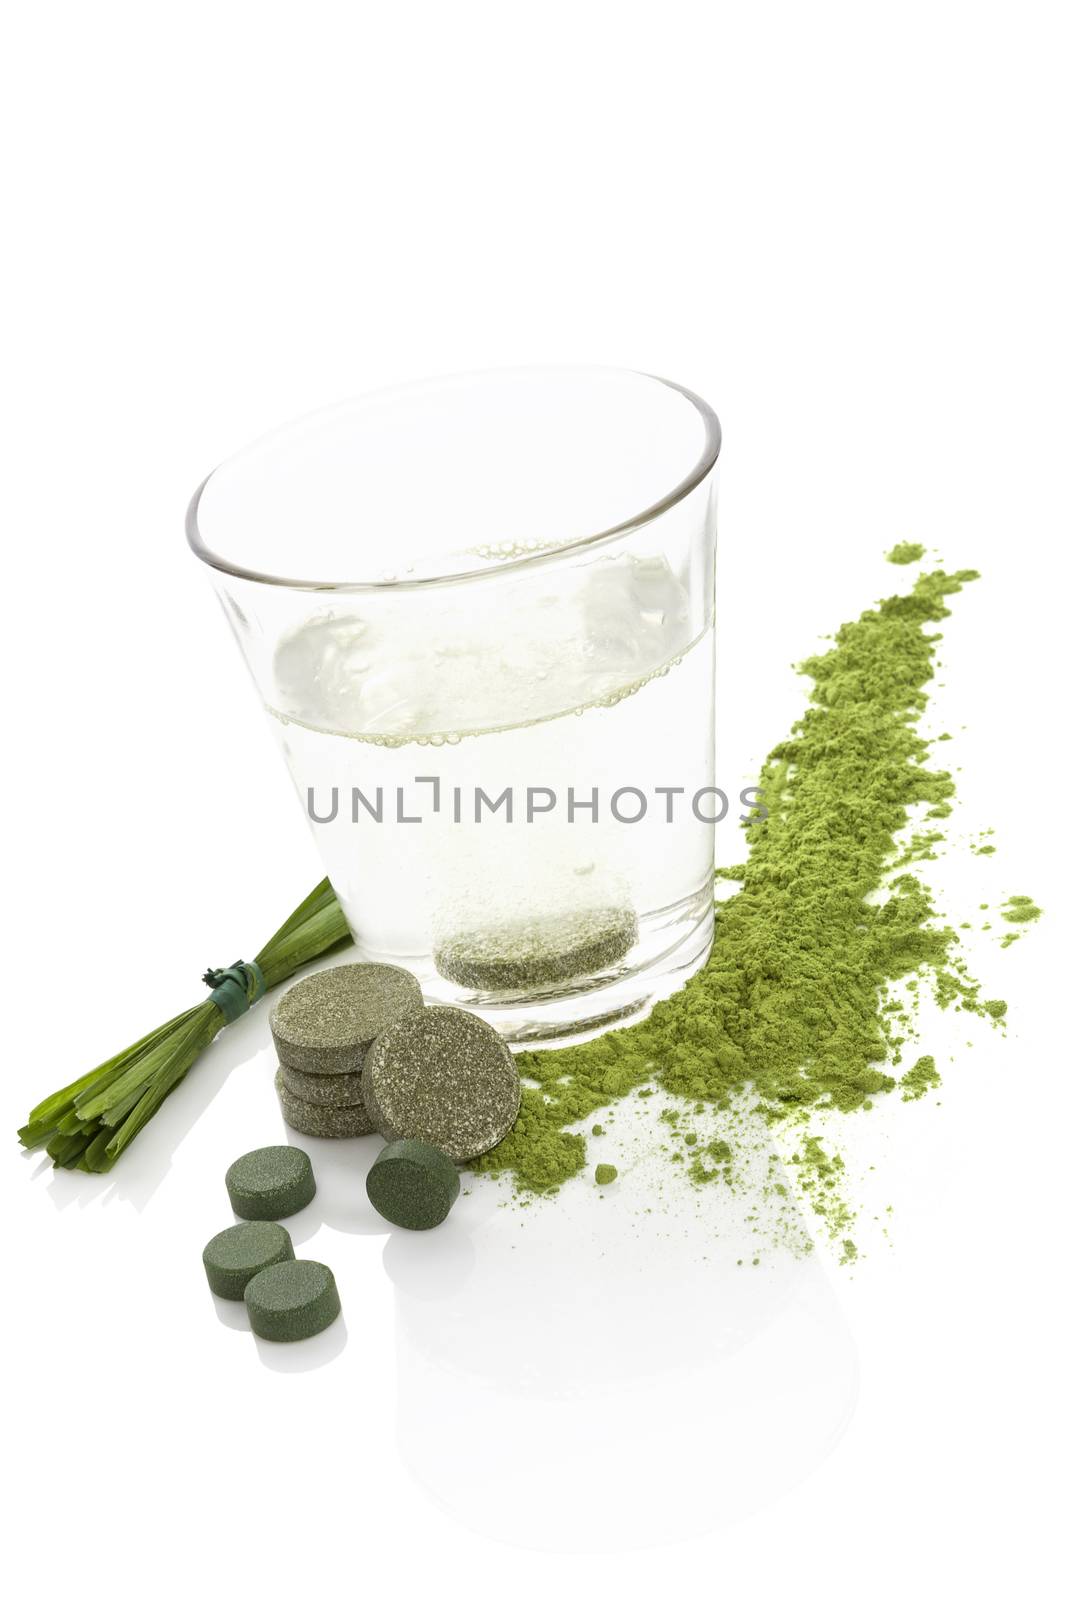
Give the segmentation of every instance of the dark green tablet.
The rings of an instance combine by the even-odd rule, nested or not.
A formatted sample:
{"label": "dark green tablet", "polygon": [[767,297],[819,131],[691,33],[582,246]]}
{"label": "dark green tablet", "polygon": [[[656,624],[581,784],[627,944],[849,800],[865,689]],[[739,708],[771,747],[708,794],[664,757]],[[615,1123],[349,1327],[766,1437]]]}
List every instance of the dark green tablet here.
{"label": "dark green tablet", "polygon": [[311,1337],[327,1328],[338,1317],[341,1307],[333,1272],[323,1264],[308,1259],[282,1262],[259,1273],[245,1287],[244,1298],[252,1331],[262,1338],[274,1342],[292,1342]]}
{"label": "dark green tablet", "polygon": [[202,1258],[208,1282],[213,1293],[225,1299],[241,1300],[248,1281],[266,1268],[294,1258],[293,1246],[288,1232],[275,1221],[252,1221],[239,1223],[216,1234],[204,1248]]}
{"label": "dark green tablet", "polygon": [[289,1145],[263,1147],[243,1155],[228,1168],[225,1180],[233,1210],[239,1216],[249,1220],[275,1220],[292,1215],[306,1206],[315,1195],[316,1187],[310,1160],[305,1151]]}
{"label": "dark green tablet", "polygon": [[385,1146],[368,1172],[366,1183],[367,1194],[374,1208],[391,1223],[409,1229],[427,1229],[435,1227],[445,1220],[460,1191],[459,1173],[449,1157],[434,1147],[416,1140],[399,1140]]}

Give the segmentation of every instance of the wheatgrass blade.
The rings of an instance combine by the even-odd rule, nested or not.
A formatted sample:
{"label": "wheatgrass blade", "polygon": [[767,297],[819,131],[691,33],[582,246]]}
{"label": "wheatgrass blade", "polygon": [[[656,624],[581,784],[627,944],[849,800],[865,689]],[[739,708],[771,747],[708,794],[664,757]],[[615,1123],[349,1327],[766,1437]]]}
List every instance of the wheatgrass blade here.
{"label": "wheatgrass blade", "polygon": [[[17,1136],[28,1150],[43,1145],[55,1165],[99,1173],[108,1171],[227,1023],[219,1006],[209,999],[175,1016],[122,1051],[37,1103]],[[256,958],[267,991],[284,981],[302,967],[349,944],[351,936],[328,879],[323,879],[277,930]]]}

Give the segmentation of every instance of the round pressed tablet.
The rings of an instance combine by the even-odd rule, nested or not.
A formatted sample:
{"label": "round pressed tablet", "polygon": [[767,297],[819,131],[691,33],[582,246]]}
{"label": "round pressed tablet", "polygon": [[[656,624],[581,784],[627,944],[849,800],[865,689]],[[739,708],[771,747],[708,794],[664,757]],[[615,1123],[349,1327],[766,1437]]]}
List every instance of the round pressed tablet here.
{"label": "round pressed tablet", "polygon": [[280,1064],[309,1074],[350,1073],[361,1071],[368,1045],[385,1026],[423,1003],[421,990],[416,979],[404,969],[382,964],[352,963],[311,975],[292,986],[274,1007],[269,1020]]}
{"label": "round pressed tablet", "polygon": [[363,1102],[361,1073],[340,1074],[336,1073],[306,1073],[293,1068],[283,1066],[278,1070],[281,1082],[291,1095],[313,1104],[333,1106],[361,1106]]}
{"label": "round pressed tablet", "polygon": [[431,1005],[402,1018],[378,1036],[367,1055],[363,1077],[364,1104],[374,1126],[387,1140],[414,1139],[432,1145],[457,1162],[467,1161],[497,1145],[515,1123],[520,1101],[519,1079],[513,1058],[506,1044],[487,1023],[457,1007]]}
{"label": "round pressed tablet", "polygon": [[374,1208],[391,1223],[409,1229],[426,1229],[435,1227],[445,1220],[460,1191],[459,1173],[451,1159],[440,1150],[417,1140],[401,1139],[385,1146],[369,1170],[366,1181],[367,1194]]}
{"label": "round pressed tablet", "polygon": [[283,1079],[281,1068],[275,1078],[275,1086],[284,1120],[293,1130],[316,1137],[337,1138],[366,1135],[374,1131],[364,1104],[329,1106],[306,1101],[291,1093]]}
{"label": "round pressed tablet", "polygon": [[324,1330],[337,1318],[341,1308],[334,1276],[329,1268],[315,1261],[293,1260],[270,1267],[256,1275],[245,1287],[244,1298],[252,1330],[260,1337],[275,1342],[291,1342],[310,1337]]}
{"label": "round pressed tablet", "polygon": [[288,1232],[278,1223],[271,1221],[252,1221],[236,1224],[216,1234],[204,1248],[202,1258],[209,1285],[215,1295],[232,1300],[240,1300],[247,1284],[255,1275],[268,1267],[293,1258],[293,1246]]}
{"label": "round pressed tablet", "polygon": [[275,1220],[292,1215],[307,1205],[315,1194],[315,1181],[310,1160],[304,1151],[289,1145],[263,1147],[243,1155],[227,1171],[225,1180],[232,1207],[237,1215],[250,1220]]}
{"label": "round pressed tablet", "polygon": [[520,991],[562,983],[596,973],[619,962],[634,945],[638,932],[636,915],[630,907],[602,906],[514,923],[495,923],[442,940],[433,951],[436,970],[448,980],[468,989],[495,992]]}

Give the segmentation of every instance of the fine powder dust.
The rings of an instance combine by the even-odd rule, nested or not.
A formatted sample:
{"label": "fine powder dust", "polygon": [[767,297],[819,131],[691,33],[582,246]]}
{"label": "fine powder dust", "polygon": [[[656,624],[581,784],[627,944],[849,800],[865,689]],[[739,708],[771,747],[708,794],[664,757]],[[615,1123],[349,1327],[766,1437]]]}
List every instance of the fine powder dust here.
{"label": "fine powder dust", "polygon": [[[707,963],[681,991],[656,1006],[645,1021],[569,1048],[524,1053],[518,1060],[525,1082],[517,1125],[501,1144],[473,1164],[476,1171],[511,1175],[519,1192],[552,1192],[582,1171],[587,1161],[586,1138],[571,1129],[593,1112],[657,1084],[680,1104],[667,1118],[677,1142],[671,1157],[699,1184],[736,1172],[729,1144],[694,1134],[686,1115],[709,1108],[719,1113],[724,1131],[754,1113],[773,1125],[805,1123],[813,1112],[851,1113],[894,1091],[913,1101],[940,1082],[934,1060],[914,1046],[919,985],[930,986],[939,1006],[974,1013],[1002,1028],[1006,1003],[984,999],[961,959],[958,934],[936,913],[930,890],[907,868],[931,857],[943,834],[923,824],[949,815],[955,786],[949,773],[929,764],[935,743],[918,732],[941,635],[929,627],[950,615],[945,601],[979,575],[974,571],[921,573],[908,594],[888,598],[839,629],[829,650],[798,665],[813,682],[809,710],[765,760],[760,779],[766,820],[747,819],[748,861],[717,874],[740,885],[718,910],[715,942]],[[854,1216],[841,1190],[843,1162],[823,1149],[821,1136],[802,1138],[793,1173],[831,1237],[844,1236]],[[1039,913],[1018,897],[1002,913],[1021,924]],[[841,1259],[852,1260],[856,1248],[845,1238]]]}

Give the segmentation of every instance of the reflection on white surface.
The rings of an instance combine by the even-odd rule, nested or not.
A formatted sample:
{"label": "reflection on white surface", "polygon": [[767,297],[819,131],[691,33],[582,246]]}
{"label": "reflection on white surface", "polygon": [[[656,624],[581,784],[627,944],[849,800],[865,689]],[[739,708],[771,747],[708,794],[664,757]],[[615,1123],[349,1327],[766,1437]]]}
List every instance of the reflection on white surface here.
{"label": "reflection on white surface", "polygon": [[250,1332],[247,1312],[243,1300],[233,1300],[210,1294],[219,1322],[230,1330],[246,1333]]}
{"label": "reflection on white surface", "polygon": [[[263,1016],[221,1038],[111,1173],[102,1179],[54,1170],[39,1151],[23,1158],[57,1207],[155,1206],[174,1153],[235,1066],[248,1062],[249,1096],[237,1106],[240,1137],[222,1133],[210,1167],[186,1162],[185,1198],[212,1190],[218,1196],[184,1241],[190,1276],[202,1280],[197,1254],[204,1238],[234,1220],[225,1203],[221,1174],[240,1147],[288,1139],[310,1152],[319,1191],[310,1206],[285,1222],[298,1254],[334,1265],[347,1311],[357,1304],[366,1250],[381,1253],[395,1295],[398,1446],[405,1468],[437,1505],[482,1536],[525,1547],[590,1552],[689,1540],[770,1504],[818,1466],[849,1423],[858,1387],[857,1356],[833,1289],[816,1256],[772,1247],[750,1220],[764,1152],[757,1147],[737,1188],[694,1189],[666,1155],[659,1099],[622,1104],[604,1118],[608,1131],[590,1155],[619,1165],[619,1182],[598,1190],[588,1171],[554,1199],[517,1203],[506,1183],[465,1176],[463,1194],[444,1226],[424,1234],[391,1229],[366,1201],[365,1177],[382,1141],[313,1139],[286,1131],[274,1100]],[[214,1301],[220,1340],[242,1332],[264,1366],[285,1375],[361,1358],[359,1338],[349,1352],[344,1318],[313,1340],[275,1346],[251,1335],[243,1304]],[[806,1222],[788,1194],[774,1201],[771,1234],[803,1246]],[[186,1201],[180,1185],[172,1194],[182,1219]]]}
{"label": "reflection on white surface", "polygon": [[347,1342],[347,1330],[342,1313],[328,1328],[313,1337],[293,1342],[274,1342],[251,1335],[261,1362],[272,1370],[288,1373],[306,1372],[325,1365],[334,1360],[343,1350]]}
{"label": "reflection on white surface", "polygon": [[311,1338],[292,1342],[271,1342],[252,1333],[244,1300],[231,1300],[212,1294],[212,1299],[219,1322],[228,1329],[244,1334],[255,1347],[262,1363],[273,1370],[281,1372],[302,1372],[321,1367],[334,1360],[343,1350],[347,1342],[347,1332],[343,1313],[326,1329]]}
{"label": "reflection on white surface", "polygon": [[50,1197],[59,1211],[74,1203],[80,1208],[99,1202],[107,1206],[118,1200],[130,1202],[139,1213],[146,1210],[172,1167],[174,1154],[221,1089],[232,1071],[256,1057],[263,1048],[266,1016],[253,1014],[242,1026],[225,1029],[202,1054],[153,1119],[147,1123],[109,1173],[95,1174],[54,1168],[49,1158],[39,1150],[25,1153],[25,1159],[36,1162],[32,1178],[46,1181]]}
{"label": "reflection on white surface", "polygon": [[333,1230],[352,1235],[386,1235],[391,1227],[371,1206],[366,1194],[366,1175],[384,1144],[377,1135],[355,1138],[319,1138],[296,1132],[282,1122],[279,1109],[279,1140],[284,1136],[288,1143],[305,1151],[311,1160],[316,1182],[316,1195],[308,1207],[285,1222],[295,1244],[304,1242],[323,1221]]}
{"label": "reflection on white surface", "polygon": [[683,1196],[665,1212],[662,1189],[633,1172],[608,1192],[579,1181],[556,1200],[523,1209],[500,1205],[502,1187],[481,1180],[435,1234],[393,1233],[383,1258],[396,1290],[399,1444],[407,1468],[436,1503],[482,1535],[524,1546],[580,1552],[690,1539],[772,1502],[817,1465],[840,1436],[853,1410],[858,1386],[857,1355],[833,1291],[815,1255],[764,1250],[756,1267],[746,1197]]}

